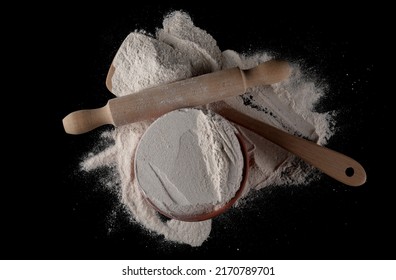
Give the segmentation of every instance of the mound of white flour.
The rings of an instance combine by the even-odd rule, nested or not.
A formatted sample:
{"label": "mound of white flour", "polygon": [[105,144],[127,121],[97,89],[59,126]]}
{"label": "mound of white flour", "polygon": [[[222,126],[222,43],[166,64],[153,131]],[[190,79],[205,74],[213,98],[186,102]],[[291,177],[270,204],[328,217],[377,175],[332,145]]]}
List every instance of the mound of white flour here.
{"label": "mound of white flour", "polygon": [[181,109],[166,114],[155,121],[144,134],[137,148],[135,158],[135,179],[151,203],[167,216],[186,220],[205,214],[210,213],[223,206],[234,197],[241,185],[244,161],[240,144],[236,135],[236,130],[230,123],[220,116],[212,112],[195,109]]}
{"label": "mound of white flour", "polygon": [[[156,35],[152,36],[138,32],[131,33],[122,44],[113,62],[116,69],[112,81],[114,94],[118,96],[129,94],[159,84],[187,78],[191,76],[237,66],[243,69],[253,67],[272,58],[266,52],[247,56],[228,50],[221,52],[212,36],[203,30],[195,26],[188,15],[182,12],[173,12],[165,17],[162,29],[158,30]],[[165,222],[145,200],[134,181],[133,159],[138,142],[150,123],[145,121],[119,127],[101,136],[105,138],[111,138],[115,143],[97,154],[90,153],[81,163],[82,170],[89,171],[105,166],[115,169],[107,180],[112,183],[114,188],[120,188],[120,199],[131,214],[133,219],[151,232],[164,236],[167,240],[199,246],[209,237],[212,220],[200,222],[183,222],[172,219]],[[314,140],[324,145],[332,134],[331,125],[331,113],[314,113],[314,105],[324,94],[321,88],[303,76],[298,65],[293,65],[292,75],[288,80],[268,87],[258,87],[244,95],[226,100],[229,105],[249,115],[294,134]],[[306,184],[311,180],[315,179],[316,171],[302,163],[287,152],[259,136],[245,129],[241,129],[256,147],[254,152],[255,164],[251,167],[248,185],[245,195],[249,194],[249,189],[284,184]]]}

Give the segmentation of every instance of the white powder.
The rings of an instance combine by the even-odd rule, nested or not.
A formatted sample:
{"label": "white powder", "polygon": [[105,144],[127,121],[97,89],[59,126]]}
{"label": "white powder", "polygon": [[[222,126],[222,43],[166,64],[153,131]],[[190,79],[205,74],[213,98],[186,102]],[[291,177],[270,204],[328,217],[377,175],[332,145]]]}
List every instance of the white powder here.
{"label": "white powder", "polygon": [[113,61],[115,72],[112,79],[112,91],[115,95],[120,96],[126,95],[158,84],[162,84],[192,76],[190,62],[188,58],[180,52],[169,45],[146,35],[135,32],[128,35],[122,44]]}
{"label": "white powder", "polygon": [[193,76],[197,75],[220,70],[222,63],[221,52],[212,36],[202,29],[195,27],[189,16],[185,13],[177,12],[173,12],[164,19],[163,28],[157,31],[157,35],[158,39],[172,46],[184,54],[189,59],[192,69],[191,69]]}
{"label": "white powder", "polygon": [[[194,26],[189,16],[181,12],[174,12],[166,17],[163,24],[164,28],[157,31],[156,38],[137,32],[131,33],[125,40],[115,58],[113,63],[116,68],[112,81],[114,94],[118,96],[129,94],[147,87],[169,82],[212,71],[237,66],[244,68],[250,68],[271,58],[267,53],[261,53],[247,56],[228,50],[221,53],[214,39],[204,31]],[[108,178],[114,184],[114,188],[120,187],[121,201],[131,213],[134,220],[150,231],[164,236],[167,240],[199,246],[208,238],[211,230],[211,220],[200,222],[183,222],[173,219],[164,222],[153,208],[145,200],[134,181],[133,158],[138,142],[150,123],[145,121],[119,127],[103,136],[114,139],[114,145],[95,155],[89,155],[81,164],[83,170],[89,171],[102,166],[113,167],[117,171]],[[332,134],[331,125],[332,121],[331,113],[318,113],[313,111],[314,105],[325,93],[312,81],[306,80],[298,65],[293,65],[292,76],[286,81],[267,87],[258,87],[242,96],[225,100],[229,105],[253,117],[294,134],[312,139],[323,145]],[[244,194],[249,196],[249,189],[286,184],[295,185],[308,183],[316,178],[316,171],[285,151],[261,137],[245,129],[240,128],[256,148],[254,152],[255,164],[251,166],[248,184]]]}
{"label": "white powder", "polygon": [[217,114],[196,109],[183,109],[168,113],[156,120],[144,134],[139,143],[135,158],[135,173],[137,182],[149,200],[165,215],[182,219],[188,219],[212,212],[225,204],[234,197],[241,184],[244,159],[238,139],[235,134],[236,130],[231,124]]}

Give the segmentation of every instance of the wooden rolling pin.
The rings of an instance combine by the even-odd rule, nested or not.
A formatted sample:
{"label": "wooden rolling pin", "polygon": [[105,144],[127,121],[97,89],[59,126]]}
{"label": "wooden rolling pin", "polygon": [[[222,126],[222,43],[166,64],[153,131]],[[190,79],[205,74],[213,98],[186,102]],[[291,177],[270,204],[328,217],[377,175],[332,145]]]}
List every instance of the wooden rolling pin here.
{"label": "wooden rolling pin", "polygon": [[79,134],[87,132],[102,125],[109,124],[117,126],[152,118],[158,117],[166,113],[177,109],[202,105],[222,100],[245,93],[250,88],[262,85],[268,85],[279,82],[287,78],[290,74],[290,67],[287,62],[278,60],[270,60],[255,67],[247,70],[242,70],[237,67],[225,70],[215,72],[150,88],[125,96],[110,99],[105,106],[95,109],[75,111],[66,116],[63,120],[63,125],[66,132],[70,134]]}

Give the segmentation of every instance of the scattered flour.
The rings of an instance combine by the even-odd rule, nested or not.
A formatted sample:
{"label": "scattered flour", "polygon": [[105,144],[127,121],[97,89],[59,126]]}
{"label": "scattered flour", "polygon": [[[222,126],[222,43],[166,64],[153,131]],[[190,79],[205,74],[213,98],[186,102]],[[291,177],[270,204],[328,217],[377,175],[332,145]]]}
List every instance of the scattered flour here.
{"label": "scattered flour", "polygon": [[[228,50],[221,52],[212,36],[194,25],[189,16],[185,13],[176,11],[168,15],[164,20],[162,29],[157,30],[156,37],[152,37],[141,32],[133,32],[124,41],[115,57],[113,63],[116,69],[112,81],[115,96],[123,96],[151,86],[217,70],[238,66],[243,69],[253,67],[272,58],[266,52],[247,56]],[[114,168],[116,172],[110,175],[115,188],[120,185],[121,201],[130,212],[134,220],[152,232],[163,236],[168,240],[199,247],[209,237],[212,220],[200,222],[184,222],[173,219],[164,221],[143,197],[135,181],[133,157],[139,141],[149,125],[149,121],[125,125],[105,133],[103,137],[113,139],[115,143],[95,155],[91,154],[82,161],[81,168],[85,171],[90,171],[103,166]],[[292,75],[288,80],[268,87],[258,87],[241,96],[225,100],[229,105],[253,117],[296,135],[308,138],[324,146],[332,133],[331,126],[332,120],[331,113],[314,113],[314,105],[325,93],[315,83],[306,79],[297,65],[293,65]],[[249,195],[249,189],[285,184],[306,184],[317,177],[317,172],[287,152],[259,136],[241,127],[243,132],[255,146],[254,154],[255,163],[250,169],[248,185],[244,195]]]}

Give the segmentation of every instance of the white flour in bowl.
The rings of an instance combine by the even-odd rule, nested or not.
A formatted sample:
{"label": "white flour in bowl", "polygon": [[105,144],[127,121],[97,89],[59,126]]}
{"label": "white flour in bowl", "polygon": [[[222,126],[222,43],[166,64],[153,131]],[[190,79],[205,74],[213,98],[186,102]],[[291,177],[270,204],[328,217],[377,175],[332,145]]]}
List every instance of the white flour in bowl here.
{"label": "white flour in bowl", "polygon": [[[114,94],[118,96],[129,94],[148,87],[190,77],[191,76],[237,66],[243,69],[251,68],[272,58],[266,53],[259,53],[252,55],[242,55],[230,50],[221,52],[212,36],[203,30],[195,26],[188,15],[182,12],[173,12],[164,19],[163,28],[158,30],[156,36],[150,36],[141,32],[133,32],[125,39],[113,62],[116,68],[112,81]],[[115,142],[97,154],[90,153],[81,163],[82,170],[89,171],[106,166],[116,171],[109,174],[108,182],[115,188],[119,188],[121,201],[136,222],[155,234],[163,235],[166,240],[188,244],[192,246],[199,246],[209,237],[212,220],[200,222],[183,222],[172,219],[165,222],[145,200],[134,181],[133,158],[138,142],[150,123],[148,121],[125,125],[106,133],[101,137],[113,139]],[[269,87],[258,87],[244,95],[225,100],[229,105],[247,114],[293,134],[308,138],[322,145],[326,143],[333,133],[331,129],[332,113],[319,113],[314,111],[314,105],[324,94],[323,90],[314,82],[305,78],[298,65],[293,65],[291,77],[287,80]],[[245,196],[249,195],[249,190],[285,184],[296,185],[306,184],[318,177],[319,173],[282,149],[259,136],[245,129],[241,129],[256,147],[254,152],[255,164],[251,166]]]}
{"label": "white flour in bowl", "polygon": [[148,199],[163,213],[168,216],[189,220],[194,217],[208,214],[223,206],[234,197],[241,185],[244,166],[244,160],[241,147],[236,134],[236,129],[230,123],[220,116],[210,111],[205,111],[197,109],[181,109],[166,114],[158,119],[147,129],[139,143],[135,157],[135,179]]}

